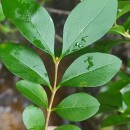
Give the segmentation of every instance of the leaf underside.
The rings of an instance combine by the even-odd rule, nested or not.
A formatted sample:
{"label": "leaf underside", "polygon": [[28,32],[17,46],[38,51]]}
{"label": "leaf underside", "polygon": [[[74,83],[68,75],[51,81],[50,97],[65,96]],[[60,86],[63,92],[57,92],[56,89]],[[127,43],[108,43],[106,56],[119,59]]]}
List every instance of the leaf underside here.
{"label": "leaf underside", "polygon": [[84,0],[78,4],[68,17],[64,27],[63,38],[63,45],[62,56],[60,57],[63,57],[74,52],[82,49],[96,41],[102,37],[112,26],[116,18],[117,10],[117,0],[111,0],[113,1],[107,0]]}

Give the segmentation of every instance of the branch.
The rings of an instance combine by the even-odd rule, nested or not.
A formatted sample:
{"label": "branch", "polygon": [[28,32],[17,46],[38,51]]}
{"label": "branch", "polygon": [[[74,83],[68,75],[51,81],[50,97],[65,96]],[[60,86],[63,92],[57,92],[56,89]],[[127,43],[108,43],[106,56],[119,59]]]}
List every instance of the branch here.
{"label": "branch", "polygon": [[48,12],[57,14],[62,15],[69,15],[70,13],[70,11],[66,11],[57,9],[51,8],[46,7],[46,9]]}

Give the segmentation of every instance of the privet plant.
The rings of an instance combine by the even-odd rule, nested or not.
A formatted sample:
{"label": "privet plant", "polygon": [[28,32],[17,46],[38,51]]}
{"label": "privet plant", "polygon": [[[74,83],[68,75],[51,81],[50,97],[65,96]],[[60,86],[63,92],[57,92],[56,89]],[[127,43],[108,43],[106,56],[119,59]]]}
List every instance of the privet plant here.
{"label": "privet plant", "polygon": [[[35,105],[28,106],[23,113],[23,120],[25,125],[28,130],[47,130],[51,113],[55,112],[62,118],[67,120],[76,122],[85,120],[91,117],[98,111],[100,104],[97,99],[86,93],[76,93],[69,96],[60,102],[57,106],[52,106],[55,99],[55,96],[60,89],[60,88],[64,86],[69,87],[93,87],[100,86],[105,84],[113,78],[120,68],[121,64],[121,60],[114,56],[109,54],[99,53],[98,52],[85,54],[76,59],[69,67],[64,74],[60,82],[57,82],[58,72],[58,67],[62,59],[67,56],[70,56],[74,53],[88,46],[102,37],[106,33],[107,33],[112,26],[116,18],[118,1],[116,0],[84,0],[79,3],[74,9],[68,17],[65,23],[63,34],[63,44],[62,53],[57,57],[54,52],[54,45],[55,31],[53,22],[51,18],[44,8],[37,3],[33,0],[2,0],[2,7],[6,18],[10,19],[12,23],[14,23],[23,35],[29,41],[34,45],[43,51],[49,54],[54,62],[55,66],[55,76],[53,85],[50,84],[48,74],[41,59],[37,53],[31,48],[26,45],[13,43],[4,43],[0,44],[0,56],[3,62],[8,69],[14,74],[19,77],[24,79],[16,83],[16,88],[25,96],[32,101]],[[76,126],[67,124],[56,128],[55,130],[80,130],[80,128]],[[51,93],[50,102],[45,91],[41,85],[45,85],[49,87],[52,94]],[[46,109],[46,117],[44,114],[40,108]]]}

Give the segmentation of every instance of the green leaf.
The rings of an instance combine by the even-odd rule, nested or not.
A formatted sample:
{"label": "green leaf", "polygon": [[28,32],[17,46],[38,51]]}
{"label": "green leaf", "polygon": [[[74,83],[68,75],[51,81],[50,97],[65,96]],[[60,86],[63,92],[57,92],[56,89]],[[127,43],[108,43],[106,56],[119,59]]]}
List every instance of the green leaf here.
{"label": "green leaf", "polygon": [[63,44],[63,48],[62,55],[61,57],[65,56],[76,51],[80,50],[94,42],[101,38],[112,26],[116,18],[117,10],[117,0],[111,0],[113,1],[107,0],[83,0],[83,1],[79,3],[77,7],[72,11],[67,20],[64,27]]}
{"label": "green leaf", "polygon": [[3,21],[5,18],[5,16],[4,16],[1,4],[0,2],[0,21]]}
{"label": "green leaf", "polygon": [[126,79],[122,79],[114,83],[110,86],[108,91],[110,92],[108,93],[113,93],[113,94],[120,91],[120,90],[130,83],[130,78],[124,78]]}
{"label": "green leaf", "polygon": [[104,112],[110,111],[116,109],[116,110],[120,107],[122,107],[122,94],[119,92],[112,94],[111,94],[108,92],[102,92],[104,93],[100,93],[97,97],[97,98],[101,105],[100,106],[99,113]]}
{"label": "green leaf", "polygon": [[123,94],[123,99],[125,103],[129,108],[130,106],[130,91],[128,91]]}
{"label": "green leaf", "polygon": [[54,130],[82,130],[78,127],[73,125],[63,125],[59,127]]}
{"label": "green leaf", "polygon": [[45,126],[45,118],[43,113],[41,109],[33,106],[29,106],[24,110],[23,115],[23,121],[25,125],[28,130],[43,130]]}
{"label": "green leaf", "polygon": [[103,120],[103,122],[101,126],[104,127],[106,127],[114,125],[114,126],[117,125],[124,123],[126,123],[126,121],[130,120],[129,118],[122,115],[114,115],[110,116]]}
{"label": "green leaf", "polygon": [[33,82],[41,84],[49,85],[50,87],[49,79],[48,79],[46,70],[42,61],[40,57],[39,57],[35,51],[28,47],[23,45],[14,44],[10,43],[5,43],[7,44],[0,44],[0,56],[2,59],[6,67],[14,74],[24,79],[26,79]]}
{"label": "green leaf", "polygon": [[13,22],[18,28],[25,37],[34,45],[53,56],[54,52],[54,34],[55,36],[54,26],[53,22],[51,18],[44,8],[38,4],[33,0],[15,0],[11,1],[7,0],[2,0],[2,5],[5,16]]}
{"label": "green leaf", "polygon": [[114,56],[108,54],[98,53],[88,53],[75,60],[70,66],[65,73],[63,77],[60,85],[58,86],[66,86],[83,87],[91,87],[100,86],[105,84],[113,78],[116,73],[117,73],[121,66],[121,60]]}
{"label": "green leaf", "polygon": [[117,19],[118,19],[122,16],[130,11],[130,2],[128,1],[119,1],[118,12]]}
{"label": "green leaf", "polygon": [[110,31],[109,32],[113,34],[120,34],[124,36],[125,36],[125,31],[126,33],[124,26],[118,25],[114,26],[110,29]]}
{"label": "green leaf", "polygon": [[48,106],[48,101],[47,96],[45,91],[41,85],[30,82],[25,80],[20,80],[22,81],[17,82],[16,86],[17,88],[22,94],[33,102],[40,107],[44,107],[47,108]]}
{"label": "green leaf", "polygon": [[98,111],[100,103],[99,105],[99,102],[95,98],[90,95],[89,95],[85,93],[77,93],[75,94],[74,94],[70,96],[69,96],[59,103],[57,107],[53,109],[59,116],[65,119],[72,121],[80,121],[85,120],[91,117]]}

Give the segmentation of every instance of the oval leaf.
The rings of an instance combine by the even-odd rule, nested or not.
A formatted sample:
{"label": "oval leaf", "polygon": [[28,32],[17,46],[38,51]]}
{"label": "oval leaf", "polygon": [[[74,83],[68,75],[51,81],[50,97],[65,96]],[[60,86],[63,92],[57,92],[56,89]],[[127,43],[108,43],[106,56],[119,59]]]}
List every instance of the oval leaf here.
{"label": "oval leaf", "polygon": [[88,53],[75,60],[70,66],[65,73],[61,82],[60,86],[66,86],[83,87],[91,87],[100,86],[105,84],[112,79],[115,74],[117,73],[121,66],[121,60],[114,56],[108,54],[98,53]]}
{"label": "oval leaf", "polygon": [[55,36],[54,26],[53,22],[51,18],[44,8],[38,4],[33,0],[16,0],[10,1],[6,0],[2,0],[2,5],[5,16],[13,22],[18,28],[25,37],[33,44],[42,50],[52,55],[54,54],[54,34]]}
{"label": "oval leaf", "polygon": [[11,72],[20,77],[24,79],[26,79],[33,82],[41,84],[50,85],[49,80],[47,76],[47,73],[43,63],[41,59],[37,54],[35,51],[30,48],[26,46],[15,44],[7,43],[9,44],[1,44],[0,47],[0,56],[2,59],[5,65]]}
{"label": "oval leaf", "polygon": [[59,127],[54,130],[82,130],[78,127],[73,125],[63,125]]}
{"label": "oval leaf", "polygon": [[45,125],[45,118],[43,113],[41,109],[33,106],[29,106],[24,110],[23,115],[23,121],[25,125],[28,130],[43,130]]}
{"label": "oval leaf", "polygon": [[92,96],[85,93],[77,93],[75,94],[74,94],[66,98],[62,101],[58,105],[54,110],[58,115],[65,119],[72,121],[80,121],[85,120],[91,117],[92,116],[98,111],[99,107],[100,104],[99,104],[98,100],[93,97]]}
{"label": "oval leaf", "polygon": [[22,94],[33,102],[40,107],[44,107],[47,108],[48,106],[48,101],[47,96],[45,91],[41,85],[30,82],[25,80],[20,80],[22,81],[17,82],[16,86],[17,88]]}
{"label": "oval leaf", "polygon": [[63,42],[63,46],[62,57],[69,54],[79,50],[86,47],[87,46],[101,38],[112,26],[116,18],[117,10],[117,0],[111,0],[113,1],[107,0],[83,0],[71,13],[68,18],[65,24],[64,29]]}

